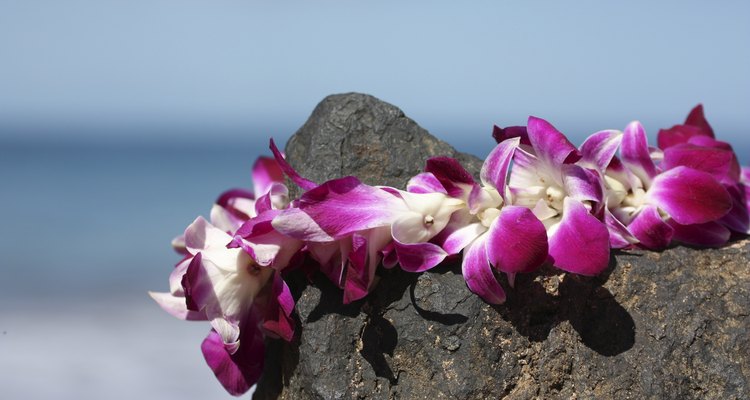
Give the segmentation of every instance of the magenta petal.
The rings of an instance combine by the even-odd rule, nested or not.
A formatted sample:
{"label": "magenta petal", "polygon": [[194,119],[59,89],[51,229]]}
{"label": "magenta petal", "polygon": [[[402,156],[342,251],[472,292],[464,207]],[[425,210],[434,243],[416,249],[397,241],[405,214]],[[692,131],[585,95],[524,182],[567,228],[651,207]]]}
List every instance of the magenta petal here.
{"label": "magenta petal", "polygon": [[490,263],[503,272],[512,274],[517,273],[531,272],[539,267],[546,261],[548,254],[547,232],[543,224],[528,208],[516,206],[505,206],[498,217],[491,225],[486,238],[487,253]]}
{"label": "magenta petal", "polygon": [[606,225],[590,214],[582,203],[567,196],[564,201],[562,220],[549,238],[549,253],[555,266],[566,271],[583,275],[596,275],[608,267],[610,253],[609,238],[609,233]]}
{"label": "magenta petal", "polygon": [[581,157],[574,145],[560,132],[555,127],[545,120],[531,116],[528,120],[527,130],[530,142],[538,158],[542,160],[549,166],[557,166],[567,162],[575,162]]}
{"label": "magenta petal", "polygon": [[256,196],[261,196],[265,194],[270,190],[273,183],[284,183],[283,171],[274,158],[266,157],[259,157],[254,164],[252,170],[252,178],[254,186],[254,191]]}
{"label": "magenta petal", "polygon": [[294,183],[304,190],[308,190],[313,188],[317,186],[316,183],[300,176],[297,172],[285,159],[283,155],[279,150],[272,139],[270,139],[270,148],[274,156],[277,163],[282,170]]}
{"label": "magenta petal", "polygon": [[440,193],[447,194],[446,190],[437,178],[432,173],[426,172],[425,173],[421,173],[411,178],[407,184],[407,191],[414,193]]}
{"label": "magenta petal", "polygon": [[635,217],[628,226],[629,231],[639,240],[641,247],[656,250],[664,249],[671,243],[674,233],[674,229],[665,222],[660,215],[656,206],[650,205],[646,205]]}
{"label": "magenta petal", "polygon": [[372,228],[390,225],[398,213],[406,210],[406,206],[403,200],[384,190],[361,183],[356,177],[346,177],[327,182],[306,192],[300,199],[299,208],[311,217],[324,232],[336,239],[361,231]]}
{"label": "magenta petal", "polygon": [[394,240],[394,246],[398,262],[402,269],[408,272],[422,272],[430,269],[434,267],[444,260],[447,254],[441,247],[431,243],[417,243],[405,244]]}
{"label": "magenta petal", "polygon": [[369,289],[373,281],[375,270],[369,268],[370,264],[368,261],[367,240],[364,236],[356,234],[352,236],[352,250],[349,254],[349,262],[346,273],[344,287],[344,304],[348,304],[364,297],[369,293]]}
{"label": "magenta petal", "polygon": [[455,159],[448,157],[433,157],[426,161],[425,171],[433,174],[440,182],[450,196],[458,198],[462,198],[466,194],[466,187],[470,187],[475,185],[475,181],[471,174],[465,170],[463,166]]}
{"label": "magenta petal", "polygon": [[383,267],[387,269],[392,269],[398,264],[398,260],[397,255],[395,249],[395,241],[390,242],[382,251],[381,249],[382,263]]}
{"label": "magenta petal", "polygon": [[573,164],[562,165],[562,170],[563,184],[567,195],[578,201],[590,201],[601,204],[603,195],[603,185],[600,176],[592,170]]}
{"label": "magenta petal", "polygon": [[216,331],[212,330],[201,345],[202,352],[207,363],[225,390],[233,396],[239,396],[247,392],[259,379],[262,373],[264,361],[265,351],[263,336],[260,330],[250,324],[244,324],[240,338],[241,344],[238,350],[234,354],[230,354],[225,347],[220,336]]}
{"label": "magenta petal", "polygon": [[469,210],[465,209],[453,213],[447,226],[437,235],[431,241],[439,245],[450,255],[457,254],[481,235],[487,231],[486,227],[476,220],[475,216],[469,213]]}
{"label": "magenta petal", "polygon": [[656,168],[650,154],[646,133],[641,123],[636,121],[630,123],[626,128],[623,135],[621,146],[621,157],[622,161],[644,184],[648,185],[656,174]]}
{"label": "magenta petal", "polygon": [[289,192],[287,187],[281,183],[274,182],[268,187],[268,191],[257,199],[255,206],[256,215],[269,210],[285,208],[288,203]]}
{"label": "magenta petal", "polygon": [[674,229],[674,234],[673,239],[691,245],[709,247],[718,247],[727,243],[732,233],[724,226],[717,222],[709,222],[701,224],[687,225],[681,225],[670,219],[667,223]]}
{"label": "magenta petal", "polygon": [[699,128],[702,134],[714,138],[714,133],[712,128],[705,117],[703,108],[702,104],[699,104],[693,108],[688,115],[685,121],[685,125],[693,126]]}
{"label": "magenta petal", "polygon": [[703,223],[719,219],[729,212],[732,206],[732,202],[728,192],[717,180],[708,173],[681,166],[662,173],[655,178],[652,186],[646,194],[646,199],[650,204],[654,204],[666,212],[678,223],[687,225]]}
{"label": "magenta petal", "polygon": [[294,300],[288,287],[277,271],[274,276],[268,301],[265,307],[263,327],[266,331],[270,332],[286,341],[291,341],[294,334],[294,322],[292,318],[292,314],[295,305]]}
{"label": "magenta petal", "polygon": [[491,304],[501,304],[505,302],[506,298],[505,292],[497,280],[491,267],[487,256],[486,241],[484,236],[478,238],[464,250],[462,265],[462,270],[464,278],[470,290],[481,297],[485,301]]}
{"label": "magenta petal", "polygon": [[222,193],[216,201],[216,205],[217,204],[225,208],[230,208],[234,200],[239,199],[246,199],[253,200],[255,197],[252,191],[241,189],[232,189]]}
{"label": "magenta petal", "polygon": [[740,183],[730,186],[725,186],[732,199],[732,208],[729,213],[720,219],[719,222],[734,232],[746,234],[750,234],[750,205],[748,202],[748,193],[750,193],[750,189],[745,184]]}
{"label": "magenta petal", "polygon": [[629,246],[638,243],[638,239],[633,235],[623,223],[619,220],[605,207],[604,210],[604,221],[609,231],[610,237],[610,247],[617,249],[621,249]]}
{"label": "magenta petal", "polygon": [[296,239],[314,242],[333,242],[335,239],[329,235],[305,212],[297,208],[292,208],[281,211],[273,220],[272,223],[273,228],[285,235]]}
{"label": "magenta petal", "polygon": [[493,186],[502,196],[504,193],[509,169],[515,150],[520,145],[520,139],[516,138],[500,142],[490,153],[485,160],[481,169],[480,176],[482,183],[486,186]]}
{"label": "magenta petal", "polygon": [[667,129],[662,129],[658,132],[657,139],[657,144],[660,149],[665,150],[668,148],[679,144],[686,143],[693,137],[700,136],[704,136],[704,135],[701,129],[697,127],[688,125],[676,125]]}
{"label": "magenta petal", "polygon": [[580,149],[582,157],[581,161],[592,167],[596,167],[599,171],[604,172],[616,153],[622,141],[622,133],[615,130],[604,130],[593,134],[585,140]]}
{"label": "magenta petal", "polygon": [[502,128],[497,125],[493,126],[493,131],[492,135],[498,144],[499,143],[505,140],[516,138],[520,138],[520,143],[526,145],[531,145],[528,136],[527,130],[525,126],[511,126],[503,128]]}
{"label": "magenta petal", "polygon": [[269,266],[277,269],[281,269],[287,267],[289,262],[294,255],[302,246],[302,241],[276,231],[273,225],[273,220],[283,212],[279,210],[268,210],[248,221],[239,228],[232,241],[227,247],[232,248],[240,247],[246,252],[261,266]]}
{"label": "magenta petal", "polygon": [[686,143],[672,146],[664,150],[664,159],[660,165],[663,170],[667,170],[682,166],[689,167],[697,170],[706,172],[710,174],[720,181],[736,181],[739,177],[736,173],[731,176],[735,160],[734,154],[730,147],[730,150],[714,147],[710,147],[700,146]]}
{"label": "magenta petal", "polygon": [[209,277],[207,272],[204,267],[202,261],[202,253],[199,252],[194,256],[182,278],[182,285],[188,311],[200,311],[208,304],[217,298],[213,289],[213,284]]}

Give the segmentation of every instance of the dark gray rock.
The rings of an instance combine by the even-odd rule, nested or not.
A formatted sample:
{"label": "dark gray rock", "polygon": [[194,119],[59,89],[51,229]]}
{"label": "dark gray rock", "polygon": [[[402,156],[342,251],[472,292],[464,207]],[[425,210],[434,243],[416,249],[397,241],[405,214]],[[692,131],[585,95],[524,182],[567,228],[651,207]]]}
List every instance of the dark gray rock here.
{"label": "dark gray rock", "polygon": [[[448,156],[456,158],[470,171],[479,171],[482,162],[475,157],[458,152],[448,144],[434,137],[408,117],[398,108],[366,94],[350,93],[329,96],[319,103],[308,120],[290,139],[285,150],[288,161],[301,175],[318,183],[352,174],[367,184],[405,187],[409,178],[423,170],[425,159],[435,156]],[[295,186],[290,194],[296,196],[300,193]],[[488,133],[488,146],[493,146],[493,142]]]}
{"label": "dark gray rock", "polygon": [[[662,252],[637,251],[616,253],[607,272],[595,278],[566,275],[550,268],[519,277],[504,306],[491,307],[469,292],[460,274],[458,259],[423,274],[408,274],[397,269],[380,272],[381,280],[373,293],[362,301],[344,307],[339,290],[320,276],[310,286],[302,276],[292,276],[290,284],[296,293],[300,331],[295,343],[271,342],[266,372],[255,398],[310,399],[400,398],[415,399],[555,398],[741,399],[750,395],[750,240],[740,240],[720,249],[699,250],[678,246]],[[290,160],[306,176],[319,180],[354,173],[368,182],[402,186],[409,176],[420,171],[425,158],[446,145],[430,137],[393,107],[363,95],[329,96],[286,148]],[[407,130],[395,126],[412,126],[410,141],[397,138]],[[358,157],[370,155],[369,149],[381,153],[365,162]],[[473,160],[467,168],[477,172],[479,160]],[[332,149],[323,148],[325,142],[337,145]],[[331,115],[332,121],[319,119]],[[389,145],[380,142],[387,136]]]}

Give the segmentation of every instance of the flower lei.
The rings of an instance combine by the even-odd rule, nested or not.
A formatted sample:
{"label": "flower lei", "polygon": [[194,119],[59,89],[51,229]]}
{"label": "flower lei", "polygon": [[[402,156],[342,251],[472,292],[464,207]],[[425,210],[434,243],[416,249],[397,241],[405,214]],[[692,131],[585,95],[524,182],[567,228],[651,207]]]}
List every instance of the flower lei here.
{"label": "flower lei", "polygon": [[[292,341],[294,300],[282,276],[289,270],[312,264],[342,289],[344,304],[363,298],[372,290],[377,266],[418,273],[433,268],[449,256],[463,252],[462,273],[469,289],[490,304],[503,304],[506,295],[495,274],[504,273],[511,289],[517,273],[530,273],[546,263],[569,273],[595,276],[607,268],[611,249],[638,248],[661,250],[674,241],[710,248],[726,244],[732,234],[750,234],[750,168],[741,168],[730,144],[717,140],[699,105],[690,112],[684,124],[658,131],[658,148],[649,147],[643,125],[634,121],[622,131],[604,130],[593,134],[577,149],[564,135],[543,119],[530,117],[526,126],[495,128],[492,136],[499,142],[483,163],[479,183],[454,158],[438,157],[427,160],[424,172],[412,177],[405,190],[364,184],[353,176],[317,183],[301,177],[287,162],[271,140],[274,158],[260,157],[252,167],[253,191],[235,189],[223,193],[212,207],[209,221],[199,216],[172,244],[183,257],[169,277],[170,292],[149,294],[167,312],[181,319],[210,321],[211,330],[201,346],[206,361],[224,388],[232,395],[242,395],[259,380],[263,366],[265,336]],[[290,200],[284,174],[305,191],[298,199]]]}

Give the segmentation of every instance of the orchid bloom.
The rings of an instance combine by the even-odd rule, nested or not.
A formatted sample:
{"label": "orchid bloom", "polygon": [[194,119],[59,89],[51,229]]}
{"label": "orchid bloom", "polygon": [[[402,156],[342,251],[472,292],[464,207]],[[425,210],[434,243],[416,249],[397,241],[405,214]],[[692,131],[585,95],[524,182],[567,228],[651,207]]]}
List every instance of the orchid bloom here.
{"label": "orchid bloom", "polygon": [[372,287],[376,270],[384,251],[392,251],[402,268],[414,272],[420,272],[433,267],[443,260],[446,254],[440,247],[427,242],[446,226],[452,213],[463,205],[462,201],[449,197],[442,193],[411,193],[388,187],[375,187],[364,184],[354,177],[346,177],[329,181],[307,191],[300,198],[295,207],[280,213],[273,221],[274,228],[287,235],[305,241],[312,250],[312,256],[323,257],[322,264],[334,258],[331,252],[342,251],[336,259],[345,261],[345,266],[337,270],[342,274],[335,282],[344,288],[344,299],[345,303],[364,297]]}
{"label": "orchid bloom", "polygon": [[679,165],[685,166],[709,173],[722,183],[729,193],[732,200],[732,207],[729,213],[716,222],[736,233],[750,234],[750,215],[746,201],[746,196],[747,181],[743,182],[742,171],[732,146],[728,143],[715,139],[714,131],[706,119],[702,108],[700,104],[691,110],[683,124],[660,130],[658,134],[658,145],[664,152],[664,160],[661,167],[667,169]]}
{"label": "orchid bloom", "polygon": [[610,247],[609,232],[606,226],[596,215],[600,215],[603,204],[602,184],[597,172],[575,163],[582,157],[566,137],[545,120],[530,116],[525,134],[522,130],[520,140],[528,143],[519,147],[515,153],[508,185],[511,204],[529,208],[546,228],[549,244],[549,257],[554,266],[566,271],[584,275],[596,275],[605,269],[609,262]]}
{"label": "orchid bloom", "polygon": [[306,192],[291,207],[278,214],[273,220],[273,228],[286,236],[304,241],[307,251],[321,266],[322,271],[335,283],[344,290],[344,303],[349,303],[367,295],[374,284],[375,272],[385,253],[399,263],[403,269],[419,273],[442,262],[446,254],[440,247],[427,242],[446,225],[451,213],[462,206],[462,202],[448,197],[441,193],[411,193],[388,187],[375,187],[364,184],[354,177],[335,179],[319,185],[301,176],[288,164],[272,140],[270,147],[278,163],[286,175]]}
{"label": "orchid bloom", "polygon": [[177,250],[187,256],[177,266],[170,276],[170,293],[148,293],[164,310],[180,319],[209,321],[213,328],[201,346],[206,362],[229,393],[239,395],[249,390],[259,379],[263,367],[264,353],[264,337],[269,336],[291,340],[293,333],[292,314],[294,303],[288,288],[279,274],[300,247],[298,241],[278,235],[267,229],[259,234],[264,226],[270,226],[270,221],[280,208],[285,208],[288,204],[286,187],[281,183],[282,175],[279,167],[272,158],[260,158],[253,167],[253,177],[257,199],[252,192],[239,189],[230,190],[222,194],[211,209],[211,223],[199,216],[175,242]]}
{"label": "orchid bloom", "polygon": [[[621,240],[612,242],[614,247],[624,247],[628,245],[627,234],[631,233],[643,247],[657,249],[666,247],[673,238],[693,244],[712,245],[725,243],[730,233],[715,221],[725,215],[731,207],[731,201],[726,190],[718,180],[710,173],[677,163],[667,149],[664,153],[657,149],[649,148],[645,132],[640,122],[631,122],[622,134],[615,131],[600,132],[589,137],[581,148],[584,162],[595,165],[603,176],[606,195],[606,214],[611,236]],[[620,159],[614,155],[618,146],[620,150]],[[621,227],[627,225],[627,233],[623,233]],[[663,159],[658,167],[654,160]],[[697,157],[701,152],[692,154]]]}
{"label": "orchid bloom", "polygon": [[186,248],[190,256],[180,263],[171,276],[169,293],[149,293],[164,310],[181,319],[198,320],[209,320],[212,330],[204,341],[201,347],[208,364],[227,391],[234,395],[239,395],[247,391],[258,379],[262,370],[264,353],[263,336],[269,334],[290,340],[293,333],[291,315],[294,305],[289,290],[277,271],[257,264],[248,253],[238,248],[227,248],[227,244],[233,240],[232,236],[199,216],[185,231]]}
{"label": "orchid bloom", "polygon": [[410,191],[424,191],[429,190],[442,191],[463,200],[467,205],[453,214],[447,226],[435,239],[448,254],[456,254],[463,250],[462,273],[469,289],[490,304],[501,304],[506,300],[505,292],[497,280],[492,267],[508,276],[509,283],[513,285],[515,275],[520,272],[531,272],[543,264],[547,257],[548,242],[544,226],[528,208],[506,204],[505,188],[507,175],[514,152],[519,144],[519,139],[511,139],[499,143],[487,158],[480,172],[481,185],[453,159],[441,157],[428,160],[425,173],[418,175],[411,180],[408,187]]}

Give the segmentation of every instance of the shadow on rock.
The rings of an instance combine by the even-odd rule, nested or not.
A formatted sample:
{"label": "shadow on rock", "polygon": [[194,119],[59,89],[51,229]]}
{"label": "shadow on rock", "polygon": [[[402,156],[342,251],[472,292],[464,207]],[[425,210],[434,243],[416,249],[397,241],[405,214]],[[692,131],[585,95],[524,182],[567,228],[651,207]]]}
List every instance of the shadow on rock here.
{"label": "shadow on rock", "polygon": [[579,334],[583,343],[591,349],[604,356],[612,356],[620,354],[632,348],[635,342],[635,323],[632,317],[603,285],[617,266],[616,258],[612,254],[608,268],[596,277],[586,277],[570,274],[566,274],[551,268],[544,268],[536,275],[518,276],[515,289],[509,291],[506,305],[494,307],[506,320],[510,321],[518,332],[532,341],[539,342],[546,340],[554,326],[567,320]]}
{"label": "shadow on rock", "polygon": [[385,357],[385,353],[392,357],[398,343],[398,333],[392,324],[380,315],[377,315],[370,318],[364,328],[361,335],[362,347],[359,352],[366,361],[371,365],[376,376],[388,379],[391,384],[396,384],[397,380]]}

